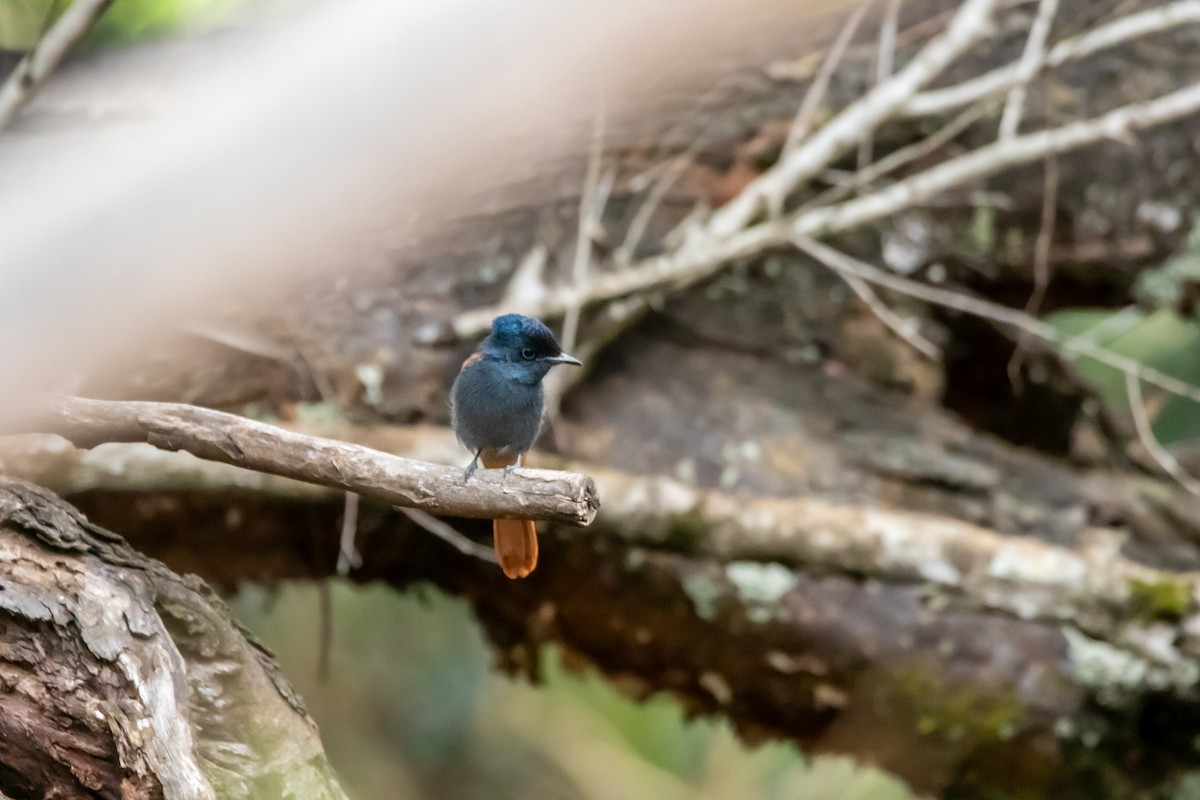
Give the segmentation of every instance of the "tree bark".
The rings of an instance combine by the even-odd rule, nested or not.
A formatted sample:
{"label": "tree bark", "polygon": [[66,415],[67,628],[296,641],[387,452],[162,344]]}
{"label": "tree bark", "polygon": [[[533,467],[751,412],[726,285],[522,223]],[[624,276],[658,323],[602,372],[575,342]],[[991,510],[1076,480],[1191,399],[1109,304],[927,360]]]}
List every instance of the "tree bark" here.
{"label": "tree bark", "polygon": [[274,797],[344,798],[327,763],[315,727],[268,653],[252,641],[202,580],[181,577],[131,549],[122,539],[91,523],[46,490],[8,478],[0,480],[0,730],[0,793],[13,798],[155,798],[178,799]]}

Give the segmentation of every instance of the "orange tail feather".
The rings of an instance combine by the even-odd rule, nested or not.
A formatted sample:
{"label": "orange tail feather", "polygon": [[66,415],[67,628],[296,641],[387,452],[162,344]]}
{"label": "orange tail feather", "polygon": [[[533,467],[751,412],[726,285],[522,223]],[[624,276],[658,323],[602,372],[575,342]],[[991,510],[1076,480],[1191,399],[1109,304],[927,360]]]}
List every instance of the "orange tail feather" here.
{"label": "orange tail feather", "polygon": [[537,536],[534,521],[514,519],[493,519],[494,547],[501,567],[507,578],[514,579],[527,577],[536,567],[538,554]]}

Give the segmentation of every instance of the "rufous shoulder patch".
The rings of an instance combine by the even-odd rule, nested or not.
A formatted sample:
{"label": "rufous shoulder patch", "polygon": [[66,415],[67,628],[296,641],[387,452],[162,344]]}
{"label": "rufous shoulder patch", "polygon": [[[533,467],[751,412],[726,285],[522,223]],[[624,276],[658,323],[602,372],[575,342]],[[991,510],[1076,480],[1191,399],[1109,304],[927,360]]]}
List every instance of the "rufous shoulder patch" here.
{"label": "rufous shoulder patch", "polygon": [[482,359],[482,353],[472,353],[463,363],[461,369],[464,369],[472,364],[476,363]]}

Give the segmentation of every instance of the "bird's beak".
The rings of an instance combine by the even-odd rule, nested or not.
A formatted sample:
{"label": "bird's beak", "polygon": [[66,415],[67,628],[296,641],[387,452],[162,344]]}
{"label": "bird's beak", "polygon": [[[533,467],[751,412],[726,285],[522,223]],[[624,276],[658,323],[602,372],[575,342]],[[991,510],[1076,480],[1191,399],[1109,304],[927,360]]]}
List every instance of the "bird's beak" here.
{"label": "bird's beak", "polygon": [[544,360],[553,364],[569,364],[578,366],[582,366],[582,362],[570,355],[565,353],[558,354],[560,355],[545,358]]}

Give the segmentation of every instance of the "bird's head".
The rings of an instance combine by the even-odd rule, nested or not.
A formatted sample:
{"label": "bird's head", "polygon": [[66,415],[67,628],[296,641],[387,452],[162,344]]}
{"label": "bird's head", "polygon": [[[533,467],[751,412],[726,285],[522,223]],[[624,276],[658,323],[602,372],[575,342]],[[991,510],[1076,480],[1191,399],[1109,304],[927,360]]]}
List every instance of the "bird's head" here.
{"label": "bird's head", "polygon": [[523,367],[540,380],[554,364],[565,364],[582,365],[579,360],[564,352],[549,328],[539,320],[517,314],[507,314],[493,320],[492,331],[483,344],[483,350],[489,355]]}

